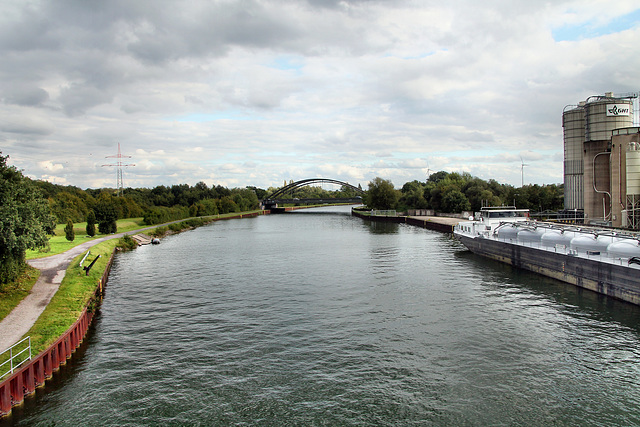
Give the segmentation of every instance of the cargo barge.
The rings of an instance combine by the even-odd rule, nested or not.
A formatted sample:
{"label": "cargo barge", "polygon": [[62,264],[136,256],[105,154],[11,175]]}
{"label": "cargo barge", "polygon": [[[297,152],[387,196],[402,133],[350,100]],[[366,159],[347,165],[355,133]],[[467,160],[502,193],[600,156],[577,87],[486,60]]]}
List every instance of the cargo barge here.
{"label": "cargo barge", "polygon": [[474,218],[458,223],[454,229],[454,236],[473,253],[553,278],[621,300],[640,305],[640,235],[628,231],[579,226],[570,226],[530,220],[528,210],[509,207],[484,208]]}

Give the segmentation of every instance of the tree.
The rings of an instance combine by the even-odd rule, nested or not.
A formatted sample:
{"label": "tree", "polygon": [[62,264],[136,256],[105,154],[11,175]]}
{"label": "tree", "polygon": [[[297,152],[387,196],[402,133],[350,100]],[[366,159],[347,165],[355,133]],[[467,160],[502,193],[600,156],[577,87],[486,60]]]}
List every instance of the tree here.
{"label": "tree", "polygon": [[424,209],[428,207],[427,201],[424,196],[424,184],[416,180],[412,181],[404,184],[401,190],[402,194],[400,198],[399,203],[402,207],[403,210],[412,209]]}
{"label": "tree", "polygon": [[94,208],[96,219],[98,223],[98,229],[100,233],[105,234],[115,233],[117,230],[117,225],[118,213],[116,207],[116,197],[106,192],[104,192],[99,195],[98,200]]}
{"label": "tree", "polygon": [[454,213],[459,213],[466,210],[470,210],[471,206],[468,200],[464,194],[458,190],[454,189],[447,192],[443,195],[442,200],[443,209],[447,212]]}
{"label": "tree", "polygon": [[229,196],[223,196],[219,201],[219,212],[222,214],[236,212],[240,211],[239,210],[239,208],[232,198]]}
{"label": "tree", "polygon": [[439,182],[445,179],[449,174],[448,172],[444,171],[438,171],[438,172],[431,174],[428,179],[428,182],[432,182],[437,184]]}
{"label": "tree", "polygon": [[95,214],[92,209],[88,214],[87,216],[86,223],[87,221],[86,230],[87,235],[91,237],[95,236],[96,232],[95,223],[96,225],[96,218]]}
{"label": "tree", "polygon": [[7,165],[8,156],[2,156],[0,151],[0,291],[8,283],[15,281],[19,274],[23,271],[25,263],[25,254],[27,249],[34,250],[48,246],[48,234],[52,233],[55,226],[55,218],[51,215],[48,201],[41,194],[31,180],[25,177],[15,167]]}
{"label": "tree", "polygon": [[82,221],[86,215],[87,211],[86,203],[79,197],[66,191],[61,191],[50,199],[51,212],[56,216],[58,223],[65,223],[69,218],[73,221]]}
{"label": "tree", "polygon": [[399,197],[398,193],[394,188],[393,183],[389,180],[387,180],[377,177],[368,184],[369,188],[365,198],[366,205],[370,208],[375,209],[380,209],[384,210],[395,209],[397,205]]}
{"label": "tree", "polygon": [[64,230],[65,232],[65,238],[69,241],[73,241],[75,238],[75,234],[73,226],[73,222],[69,218],[66,225]]}

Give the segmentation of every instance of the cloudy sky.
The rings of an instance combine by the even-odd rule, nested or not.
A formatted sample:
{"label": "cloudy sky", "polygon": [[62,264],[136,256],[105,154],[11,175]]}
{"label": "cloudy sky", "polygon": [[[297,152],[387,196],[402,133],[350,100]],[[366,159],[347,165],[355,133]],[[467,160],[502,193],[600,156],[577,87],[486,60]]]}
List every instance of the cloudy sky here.
{"label": "cloudy sky", "polygon": [[343,180],[363,187],[376,176],[392,180],[397,187],[437,170],[458,171],[520,187],[524,162],[524,184],[562,183],[562,110],[567,105],[610,91],[617,94],[640,91],[640,6],[636,0],[564,0],[413,1],[355,0],[117,1],[61,0],[51,1],[3,0],[0,4],[0,151],[29,177],[83,188],[116,187],[116,168],[102,165],[116,163],[119,143],[125,165],[124,186],[143,187],[201,182],[229,187],[279,186],[285,181],[319,177]]}

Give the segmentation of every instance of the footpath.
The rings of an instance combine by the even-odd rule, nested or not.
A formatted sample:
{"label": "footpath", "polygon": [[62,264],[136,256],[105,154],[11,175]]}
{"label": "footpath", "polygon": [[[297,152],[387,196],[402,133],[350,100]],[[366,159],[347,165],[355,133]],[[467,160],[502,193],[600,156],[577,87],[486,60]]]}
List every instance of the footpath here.
{"label": "footpath", "polygon": [[[74,258],[88,250],[93,246],[107,240],[119,238],[127,234],[131,234],[141,230],[119,233],[95,239],[76,246],[63,253],[47,257],[29,260],[26,263],[41,271],[40,276],[30,292],[0,323],[0,351],[10,347],[27,333],[47,306],[51,299],[57,291],[68,268]],[[158,227],[154,226],[145,229]]]}

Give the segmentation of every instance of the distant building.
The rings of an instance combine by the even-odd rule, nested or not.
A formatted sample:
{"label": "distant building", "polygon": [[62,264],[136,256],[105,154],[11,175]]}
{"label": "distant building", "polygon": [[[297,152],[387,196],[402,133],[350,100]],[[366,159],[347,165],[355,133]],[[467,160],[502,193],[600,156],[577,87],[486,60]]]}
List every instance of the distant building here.
{"label": "distant building", "polygon": [[616,96],[612,93],[607,93],[603,96],[592,96],[576,105],[566,106],[563,112],[564,152],[564,199],[566,211],[583,211],[585,222],[619,227],[640,228],[640,129],[638,121],[638,93]]}

